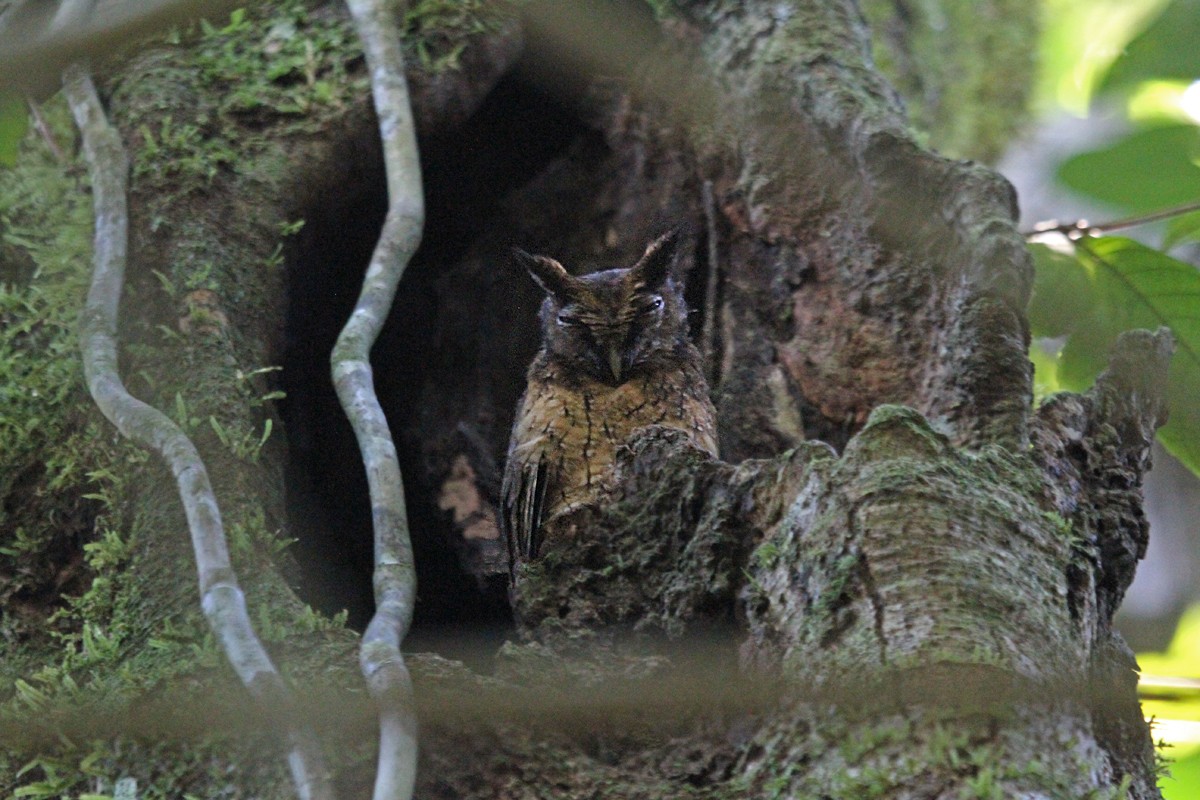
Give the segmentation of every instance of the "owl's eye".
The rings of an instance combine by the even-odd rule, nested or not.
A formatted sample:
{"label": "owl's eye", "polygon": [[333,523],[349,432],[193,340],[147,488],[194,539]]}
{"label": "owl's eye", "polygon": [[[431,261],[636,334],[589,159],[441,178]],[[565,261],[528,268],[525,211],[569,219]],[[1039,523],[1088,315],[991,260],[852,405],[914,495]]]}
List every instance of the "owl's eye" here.
{"label": "owl's eye", "polygon": [[643,307],[643,313],[652,313],[662,308],[664,304],[663,298],[659,295],[652,295]]}
{"label": "owl's eye", "polygon": [[578,325],[580,321],[577,316],[567,311],[560,311],[557,316],[556,320],[559,325],[566,327]]}

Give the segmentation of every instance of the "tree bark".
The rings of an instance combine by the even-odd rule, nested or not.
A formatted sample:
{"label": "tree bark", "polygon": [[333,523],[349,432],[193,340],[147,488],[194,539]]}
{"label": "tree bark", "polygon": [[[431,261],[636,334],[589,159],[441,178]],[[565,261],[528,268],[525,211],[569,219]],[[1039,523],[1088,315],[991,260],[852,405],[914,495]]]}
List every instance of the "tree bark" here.
{"label": "tree bark", "polygon": [[[1139,489],[1155,427],[1166,417],[1160,390],[1171,344],[1166,333],[1126,335],[1093,391],[1032,408],[1025,314],[1031,279],[1011,186],[989,169],[923,148],[871,54],[888,54],[888,70],[949,143],[987,125],[996,104],[955,114],[910,92],[948,83],[956,58],[922,60],[917,36],[872,35],[858,4],[845,0],[674,2],[661,18],[604,27],[611,4],[539,4],[521,21],[504,6],[449,30],[414,22],[428,59],[411,73],[429,199],[428,228],[375,354],[378,388],[401,451],[419,572],[418,647],[442,625],[489,620],[502,631],[511,610],[494,508],[508,427],[535,339],[536,288],[499,266],[512,243],[582,266],[629,262],[665,224],[692,223],[688,299],[717,322],[714,396],[720,417],[721,461],[691,449],[667,431],[650,430],[627,444],[603,502],[554,519],[541,559],[521,569],[511,593],[515,640],[483,658],[492,676],[436,655],[412,664],[423,734],[417,797],[757,797],[1158,796],[1150,736],[1136,703],[1134,663],[1110,623],[1147,540]],[[202,191],[172,193],[151,167],[135,173],[133,282],[149,319],[176,331],[165,343],[129,318],[127,374],[145,373],[158,406],[184,396],[189,418],[217,418],[224,430],[263,430],[254,368],[284,362],[287,439],[271,437],[257,460],[234,458],[215,436],[197,434],[230,526],[264,531],[241,557],[257,567],[246,593],[274,621],[278,659],[303,681],[328,668],[353,673],[353,636],[310,623],[287,578],[324,575],[326,590],[308,602],[364,610],[369,586],[335,593],[338,584],[364,580],[358,479],[343,427],[303,353],[326,350],[350,303],[345,287],[374,241],[356,218],[376,216],[382,175],[362,87],[303,129],[271,114],[234,116],[245,150]],[[120,662],[158,688],[181,676],[209,678],[180,646],[169,669],[150,669],[147,641],[172,626],[197,639],[193,591],[178,580],[186,544],[150,532],[183,528],[161,471],[147,466],[130,497],[135,550],[117,591],[136,611]],[[204,84],[188,84],[179,51],[150,49],[122,66],[110,82],[111,111],[131,147],[149,151],[170,124],[228,119]],[[172,782],[143,745],[104,763],[182,791],[207,792],[210,776]],[[342,791],[364,789],[370,761],[355,750],[334,761]],[[301,216],[307,224],[287,248],[288,272],[271,260],[281,223]],[[300,536],[298,572],[270,548],[268,531]],[[540,66],[567,58],[576,68],[549,88]],[[867,3],[869,18],[885,27],[902,4]],[[570,9],[602,12],[572,41]],[[265,766],[244,781],[265,795],[273,773]],[[712,182],[711,227],[706,221],[704,182]],[[228,750],[234,764],[255,764],[247,751]],[[961,33],[955,44],[1003,40]],[[177,290],[164,296],[152,269]],[[614,58],[606,36],[628,46]]]}

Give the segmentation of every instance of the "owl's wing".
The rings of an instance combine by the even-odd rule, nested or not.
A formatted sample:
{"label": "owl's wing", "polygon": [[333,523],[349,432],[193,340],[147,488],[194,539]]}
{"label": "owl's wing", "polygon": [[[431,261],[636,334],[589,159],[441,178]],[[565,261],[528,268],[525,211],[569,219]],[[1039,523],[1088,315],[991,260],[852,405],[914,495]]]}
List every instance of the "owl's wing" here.
{"label": "owl's wing", "polygon": [[515,571],[516,561],[530,559],[536,555],[541,543],[541,528],[547,484],[547,464],[544,456],[528,462],[515,461],[511,454],[505,473],[501,493],[503,527],[509,555],[510,573]]}

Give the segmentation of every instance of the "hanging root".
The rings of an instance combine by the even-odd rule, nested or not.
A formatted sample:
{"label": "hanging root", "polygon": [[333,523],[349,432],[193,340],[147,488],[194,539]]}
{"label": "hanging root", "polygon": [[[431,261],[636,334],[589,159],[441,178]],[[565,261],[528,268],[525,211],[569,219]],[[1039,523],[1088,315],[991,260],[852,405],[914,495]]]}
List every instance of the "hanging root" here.
{"label": "hanging root", "polygon": [[416,587],[413,557],[397,452],[374,389],[369,353],[389,310],[402,274],[419,244],[424,222],[424,206],[418,150],[405,75],[397,8],[382,0],[346,0],[365,50],[381,133],[387,176],[389,209],[357,303],[334,348],[331,358],[333,380],[339,397],[357,437],[368,478],[372,506],[375,543],[374,584],[376,611],[364,634],[360,654],[360,665],[380,716],[380,745],[374,800],[409,800],[416,778],[417,728],[410,676],[399,648],[411,624]]}
{"label": "hanging root", "polygon": [[126,260],[128,223],[127,198],[128,157],[116,130],[108,122],[87,69],[73,65],[64,74],[65,93],[83,138],[83,147],[92,180],[96,224],[95,229],[93,278],[81,321],[81,347],[87,385],[100,410],[125,436],[157,451],[175,476],[191,535],[198,575],[202,609],[215,636],[242,682],[277,724],[278,732],[288,745],[287,758],[300,799],[325,800],[333,796],[325,764],[316,737],[300,719],[288,689],[253,630],[248,617],[244,598],[231,565],[218,506],[204,465],[193,443],[176,424],[156,409],[128,394],[117,371],[117,316]]}

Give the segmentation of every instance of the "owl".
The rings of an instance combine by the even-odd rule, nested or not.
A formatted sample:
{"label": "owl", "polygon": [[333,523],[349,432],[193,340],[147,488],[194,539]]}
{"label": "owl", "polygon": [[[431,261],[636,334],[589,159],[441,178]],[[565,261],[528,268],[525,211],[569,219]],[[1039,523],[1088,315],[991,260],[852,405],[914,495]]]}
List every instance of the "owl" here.
{"label": "owl", "polygon": [[511,568],[538,555],[544,523],[554,516],[594,501],[622,443],[638,428],[657,424],[684,431],[697,447],[717,455],[715,416],[698,351],[688,339],[687,312],[681,279],[671,273],[679,233],[669,232],[650,244],[636,265],[574,277],[556,260],[515,250],[513,260],[525,268],[546,294],[539,313],[544,342],[528,371],[526,389],[519,403],[509,445],[501,492],[501,525],[508,548]]}

